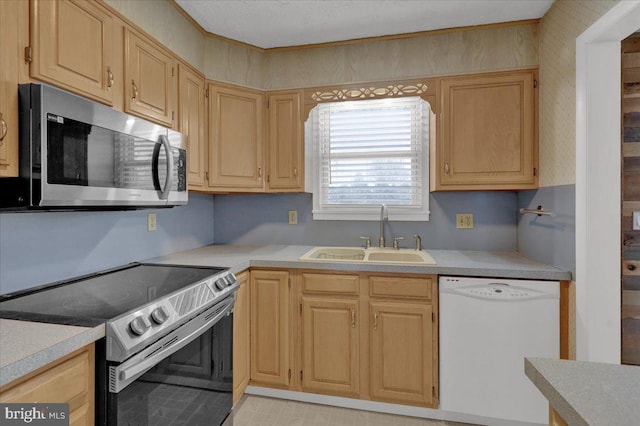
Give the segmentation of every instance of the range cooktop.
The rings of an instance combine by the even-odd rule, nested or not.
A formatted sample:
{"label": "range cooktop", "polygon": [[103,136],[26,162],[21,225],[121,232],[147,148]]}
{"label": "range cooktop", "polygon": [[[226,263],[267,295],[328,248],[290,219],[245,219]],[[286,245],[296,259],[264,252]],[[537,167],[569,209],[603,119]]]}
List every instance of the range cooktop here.
{"label": "range cooktop", "polygon": [[152,302],[163,298],[193,283],[201,281],[226,270],[226,268],[146,264],[134,263],[121,268],[78,278],[73,280],[51,284],[23,292],[0,296],[0,318],[6,318],[84,326],[95,326]]}

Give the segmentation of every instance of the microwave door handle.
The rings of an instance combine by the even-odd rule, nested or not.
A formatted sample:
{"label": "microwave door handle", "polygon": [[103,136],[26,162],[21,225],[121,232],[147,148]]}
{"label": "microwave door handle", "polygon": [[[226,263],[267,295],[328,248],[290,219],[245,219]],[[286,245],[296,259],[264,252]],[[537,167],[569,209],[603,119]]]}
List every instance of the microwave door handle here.
{"label": "microwave door handle", "polygon": [[167,200],[173,183],[173,177],[174,161],[173,157],[171,153],[171,146],[168,139],[166,135],[160,135],[159,140],[162,144],[165,150],[166,155],[167,159],[167,171],[164,188],[161,190],[160,197],[161,200]]}

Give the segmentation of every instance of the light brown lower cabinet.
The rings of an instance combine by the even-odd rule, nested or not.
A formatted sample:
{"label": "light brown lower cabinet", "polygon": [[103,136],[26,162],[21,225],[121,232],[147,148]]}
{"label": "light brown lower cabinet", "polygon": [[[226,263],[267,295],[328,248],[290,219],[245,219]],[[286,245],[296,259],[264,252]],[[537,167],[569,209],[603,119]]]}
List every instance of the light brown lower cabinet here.
{"label": "light brown lower cabinet", "polygon": [[250,379],[250,309],[250,276],[249,272],[243,272],[237,275],[237,279],[240,285],[239,289],[237,290],[234,308],[233,325],[233,404],[235,404],[241,397]]}
{"label": "light brown lower cabinet", "polygon": [[251,364],[251,383],[258,386],[277,387],[291,390],[436,408],[438,404],[438,355],[437,289],[435,276],[426,275],[353,273],[291,270],[287,271],[252,270],[251,275]]}
{"label": "light brown lower cabinet", "polygon": [[345,396],[359,396],[359,312],[357,299],[349,299],[345,300],[329,297],[302,297],[302,369],[301,386],[304,392],[315,392],[337,394]]}
{"label": "light brown lower cabinet", "polygon": [[432,406],[435,395],[433,380],[432,359],[433,354],[432,307],[427,304],[381,301],[371,303],[372,326],[371,331],[371,347],[370,390],[372,399],[400,402],[409,402],[421,405]]}
{"label": "light brown lower cabinet", "polygon": [[71,426],[94,425],[94,406],[95,348],[93,343],[0,388],[0,403],[31,403],[40,402],[69,404],[69,422]]}
{"label": "light brown lower cabinet", "polygon": [[550,405],[549,408],[549,426],[568,426],[568,423],[564,421],[564,420]]}
{"label": "light brown lower cabinet", "polygon": [[371,319],[370,338],[370,399],[431,407],[438,407],[438,339],[437,280],[435,276],[403,276],[386,275],[370,277],[370,315]]}
{"label": "light brown lower cabinet", "polygon": [[289,273],[285,271],[274,271],[252,270],[251,275],[250,299],[251,303],[251,382],[288,389],[291,381],[290,350],[290,335],[289,328],[290,314]]}

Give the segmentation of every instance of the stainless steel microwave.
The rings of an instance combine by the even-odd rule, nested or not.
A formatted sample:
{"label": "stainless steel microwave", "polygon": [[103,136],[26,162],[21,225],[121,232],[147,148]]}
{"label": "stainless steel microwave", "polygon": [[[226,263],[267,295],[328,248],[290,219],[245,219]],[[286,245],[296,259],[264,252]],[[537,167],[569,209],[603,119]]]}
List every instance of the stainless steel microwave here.
{"label": "stainless steel microwave", "polygon": [[19,143],[19,178],[0,178],[0,210],[37,209],[120,209],[166,207],[186,204],[188,200],[186,156],[186,137],[179,133],[137,117],[120,112],[101,104],[44,84],[26,84],[18,86],[20,122]]}

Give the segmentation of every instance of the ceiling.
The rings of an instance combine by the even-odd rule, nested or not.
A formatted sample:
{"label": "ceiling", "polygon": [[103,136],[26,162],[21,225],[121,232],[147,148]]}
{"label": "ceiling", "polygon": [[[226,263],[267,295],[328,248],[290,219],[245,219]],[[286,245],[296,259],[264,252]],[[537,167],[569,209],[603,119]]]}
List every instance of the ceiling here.
{"label": "ceiling", "polygon": [[458,27],[541,18],[552,4],[553,0],[345,0],[338,1],[331,0],[175,0],[196,22],[208,32],[266,49],[271,48],[313,44]]}

